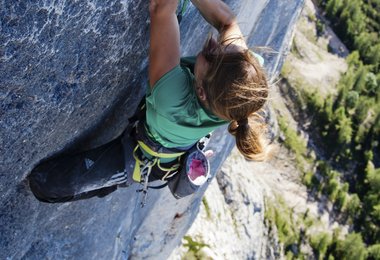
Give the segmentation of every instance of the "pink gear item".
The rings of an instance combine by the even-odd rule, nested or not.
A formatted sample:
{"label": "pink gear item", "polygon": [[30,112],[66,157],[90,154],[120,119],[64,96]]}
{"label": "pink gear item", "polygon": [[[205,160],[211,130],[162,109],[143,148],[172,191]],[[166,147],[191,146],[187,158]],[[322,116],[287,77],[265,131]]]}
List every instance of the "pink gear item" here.
{"label": "pink gear item", "polygon": [[205,173],[206,175],[206,170],[201,160],[194,159],[191,161],[190,168],[188,174],[189,179],[195,184],[200,185],[205,182],[206,178]]}

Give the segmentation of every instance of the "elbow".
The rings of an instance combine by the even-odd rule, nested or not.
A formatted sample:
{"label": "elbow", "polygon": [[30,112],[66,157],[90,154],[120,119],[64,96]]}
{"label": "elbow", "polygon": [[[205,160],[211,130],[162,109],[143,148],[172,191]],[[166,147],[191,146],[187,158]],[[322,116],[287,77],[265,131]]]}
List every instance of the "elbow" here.
{"label": "elbow", "polygon": [[238,23],[235,15],[231,13],[227,14],[229,15],[225,15],[223,20],[220,20],[216,27],[216,28],[220,33],[228,30],[229,29],[234,27],[238,25]]}
{"label": "elbow", "polygon": [[225,26],[232,26],[237,25],[237,20],[235,15],[231,13],[226,19],[225,24]]}

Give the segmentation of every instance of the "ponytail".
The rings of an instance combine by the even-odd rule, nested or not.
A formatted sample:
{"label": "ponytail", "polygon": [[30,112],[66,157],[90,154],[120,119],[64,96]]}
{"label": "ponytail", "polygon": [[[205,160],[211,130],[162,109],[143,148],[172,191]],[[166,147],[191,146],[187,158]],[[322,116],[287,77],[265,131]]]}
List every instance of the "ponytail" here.
{"label": "ponytail", "polygon": [[264,160],[268,158],[270,147],[265,137],[267,132],[265,121],[260,115],[264,105],[268,98],[269,92],[269,85],[265,71],[257,59],[257,56],[252,52],[248,50],[227,51],[228,45],[234,45],[234,39],[229,39],[227,45],[222,44],[214,44],[207,42],[202,52],[208,62],[208,67],[205,74],[201,77],[199,82],[204,90],[206,98],[206,106],[217,116],[231,122],[229,126],[229,132],[235,136],[237,148],[247,160]]}
{"label": "ponytail", "polygon": [[237,148],[244,157],[249,160],[264,161],[267,157],[268,151],[268,147],[267,142],[265,136],[266,128],[266,124],[262,122],[263,120],[261,116],[257,113],[255,113],[247,119],[235,120],[231,121],[228,128],[229,133],[235,136]]}

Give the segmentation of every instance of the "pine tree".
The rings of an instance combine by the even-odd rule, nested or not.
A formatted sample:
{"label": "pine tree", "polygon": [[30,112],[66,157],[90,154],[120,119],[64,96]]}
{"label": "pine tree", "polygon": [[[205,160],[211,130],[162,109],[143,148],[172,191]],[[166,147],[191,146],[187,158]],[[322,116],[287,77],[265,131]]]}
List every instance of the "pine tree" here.
{"label": "pine tree", "polygon": [[327,2],[326,9],[327,14],[330,18],[334,18],[339,16],[343,6],[343,1],[341,0],[330,0]]}
{"label": "pine tree", "polygon": [[374,67],[373,71],[376,73],[378,73],[380,70],[380,44],[378,43],[370,48],[369,61],[369,63],[374,65]]}
{"label": "pine tree", "polygon": [[351,123],[352,125],[351,119],[346,116],[344,107],[339,107],[335,112],[334,118],[335,126],[335,127],[338,131],[338,141],[337,139],[338,144],[343,145],[349,144],[351,141],[352,136],[352,132]]}
{"label": "pine tree", "polygon": [[354,91],[355,90],[359,93],[363,93],[363,89],[365,93],[365,88],[367,77],[368,71],[366,67],[362,65],[360,65],[355,75],[355,79],[353,87]]}
{"label": "pine tree", "polygon": [[345,240],[339,240],[337,244],[337,259],[358,260],[362,260],[366,259],[367,255],[367,251],[364,243],[363,242],[361,235],[357,233],[350,233],[352,234],[348,234]]}

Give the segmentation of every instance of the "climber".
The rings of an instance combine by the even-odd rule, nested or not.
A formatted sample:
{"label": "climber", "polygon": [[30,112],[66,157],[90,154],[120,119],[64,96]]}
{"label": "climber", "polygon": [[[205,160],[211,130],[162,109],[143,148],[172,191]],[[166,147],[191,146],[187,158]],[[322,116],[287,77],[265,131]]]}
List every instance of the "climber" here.
{"label": "climber", "polygon": [[219,33],[217,40],[209,36],[203,48],[196,57],[180,58],[180,50],[179,19],[176,15],[178,0],[150,0],[149,10],[151,19],[148,75],[149,77],[144,108],[132,118],[123,134],[111,142],[90,150],[76,153],[61,154],[43,161],[33,169],[28,178],[32,192],[39,200],[47,202],[62,202],[107,195],[121,186],[128,187],[134,182],[142,184],[140,190],[144,195],[141,203],[144,206],[148,189],[168,186],[174,197],[181,198],[194,193],[209,177],[210,168],[206,150],[211,132],[220,126],[229,124],[228,131],[236,137],[237,148],[247,159],[260,160],[266,158],[265,125],[261,111],[268,96],[268,85],[265,74],[261,66],[264,59],[248,49],[235,18],[228,6],[219,0],[191,0],[202,15]]}
{"label": "climber", "polygon": [[[229,7],[220,0],[191,0],[208,23],[217,29],[219,34],[217,39],[209,36],[203,48],[196,57],[180,59],[180,33],[176,15],[178,0],[150,0],[149,8],[151,21],[150,30],[149,65],[149,86],[146,96],[146,116],[141,129],[155,147],[139,147],[142,152],[142,157],[155,158],[161,156],[153,151],[163,149],[169,151],[165,163],[171,161],[178,166],[177,158],[195,144],[203,137],[221,125],[229,124],[229,132],[236,137],[236,146],[246,159],[261,160],[266,157],[266,145],[264,135],[265,125],[260,112],[268,96],[268,83],[264,72],[260,64],[262,58],[248,49],[235,17]],[[138,162],[146,169],[146,164],[137,158]],[[174,155],[170,158],[170,148]],[[137,176],[142,168],[138,167]],[[139,175],[136,180],[141,182]]]}

